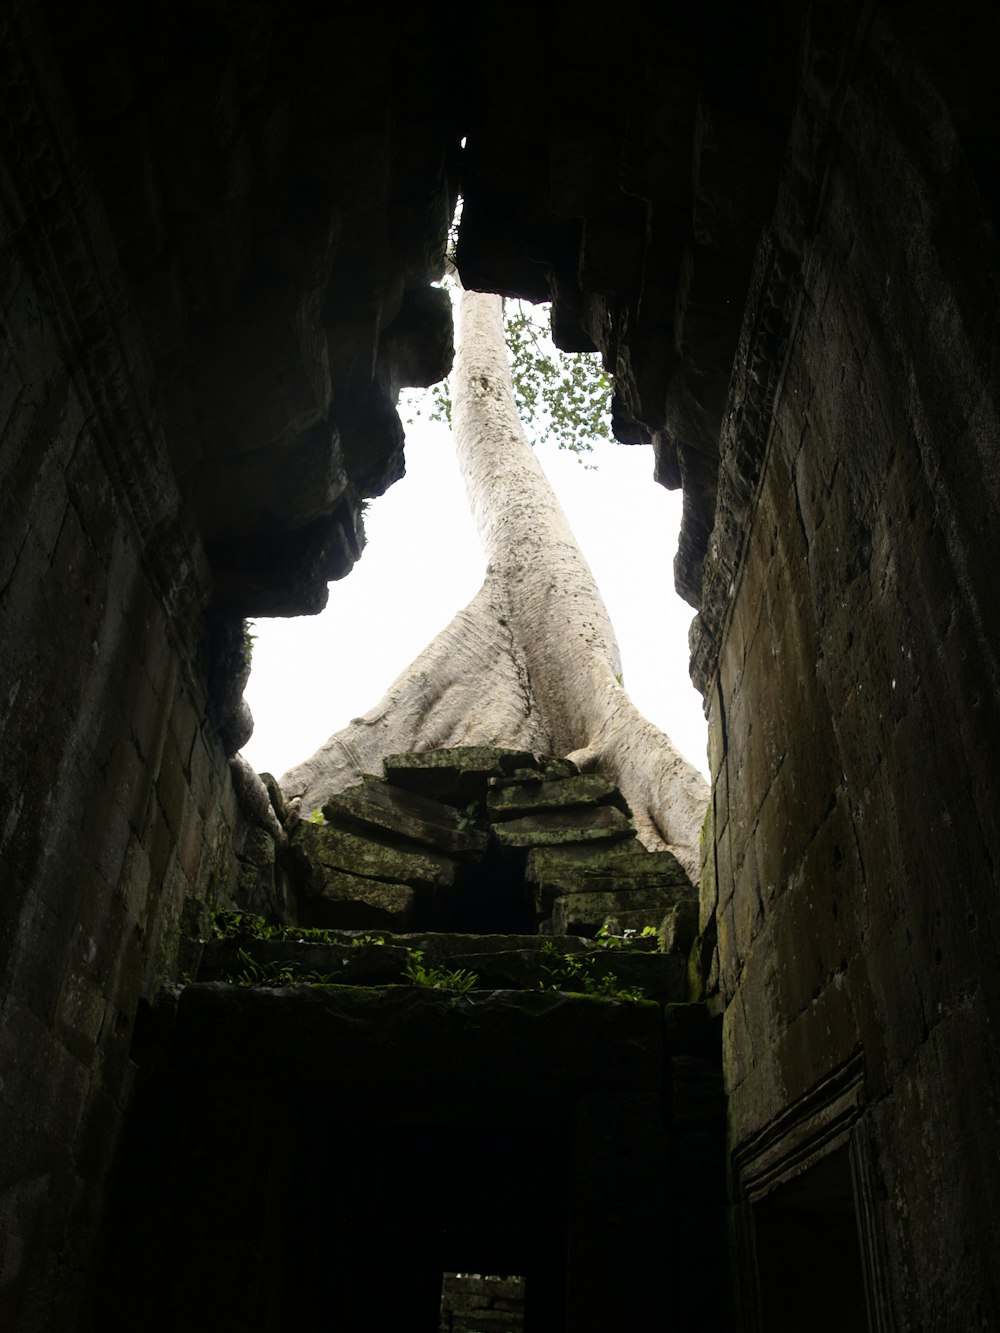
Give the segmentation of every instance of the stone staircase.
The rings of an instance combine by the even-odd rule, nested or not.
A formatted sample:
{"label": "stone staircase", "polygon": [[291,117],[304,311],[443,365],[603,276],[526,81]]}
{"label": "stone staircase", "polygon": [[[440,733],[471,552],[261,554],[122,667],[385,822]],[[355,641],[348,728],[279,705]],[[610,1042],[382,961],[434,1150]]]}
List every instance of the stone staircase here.
{"label": "stone staircase", "polygon": [[[663,1289],[671,1290],[672,1329],[700,1327],[704,1290],[718,1283],[725,1253],[724,1110],[719,1063],[720,1023],[703,1005],[687,1003],[687,956],[696,925],[694,890],[673,856],[640,848],[620,794],[602,778],[520,752],[464,749],[394,757],[383,779],[370,778],[326,803],[321,823],[281,811],[289,834],[284,901],[298,903],[298,920],[284,923],[239,910],[217,914],[214,931],[191,945],[186,983],[163,992],[133,1048],[144,1072],[120,1179],[105,1309],[107,1328],[259,1330],[318,1325],[342,1330],[459,1327],[454,1274],[520,1278],[524,1312],[493,1302],[488,1325],[499,1333],[584,1333],[660,1327]],[[625,1272],[659,1275],[652,1281],[624,1282]]]}

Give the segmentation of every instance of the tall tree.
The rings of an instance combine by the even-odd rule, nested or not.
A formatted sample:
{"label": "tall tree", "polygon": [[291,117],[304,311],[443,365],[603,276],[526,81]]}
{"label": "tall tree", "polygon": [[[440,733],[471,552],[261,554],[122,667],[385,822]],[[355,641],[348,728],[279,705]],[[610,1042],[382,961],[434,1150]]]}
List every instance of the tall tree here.
{"label": "tall tree", "polygon": [[629,803],[640,840],[651,850],[670,848],[697,881],[699,869],[699,836],[709,794],[702,777],[665,735],[635,708],[622,686],[619,652],[610,620],[592,574],[522,428],[514,401],[499,297],[459,291],[456,298],[457,353],[452,379],[452,433],[469,501],[488,560],[485,582],[476,596],[393,683],[377,706],[336,733],[310,758],[283,776],[281,788],[307,814],[366,773],[380,771],[383,758],[393,752],[462,745],[502,745],[568,756],[584,771],[600,771],[615,781]]}

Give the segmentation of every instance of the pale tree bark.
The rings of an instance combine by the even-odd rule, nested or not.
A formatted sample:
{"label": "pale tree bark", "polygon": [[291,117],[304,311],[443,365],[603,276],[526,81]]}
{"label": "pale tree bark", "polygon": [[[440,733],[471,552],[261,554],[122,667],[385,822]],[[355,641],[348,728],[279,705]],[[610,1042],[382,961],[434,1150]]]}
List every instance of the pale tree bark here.
{"label": "pale tree bark", "polygon": [[598,771],[615,780],[630,805],[639,839],[651,850],[670,848],[697,882],[699,871],[699,836],[709,792],[700,774],[633,705],[621,684],[621,662],[612,626],[594,579],[518,419],[512,392],[499,297],[463,292],[457,296],[457,354],[452,379],[454,441],[470,504],[488,559],[486,580],[475,598],[393,684],[377,706],[329,739],[316,754],[281,778],[282,790],[307,813],[366,773],[380,773],[383,758],[389,753],[457,745],[500,745],[571,757],[584,771]]}

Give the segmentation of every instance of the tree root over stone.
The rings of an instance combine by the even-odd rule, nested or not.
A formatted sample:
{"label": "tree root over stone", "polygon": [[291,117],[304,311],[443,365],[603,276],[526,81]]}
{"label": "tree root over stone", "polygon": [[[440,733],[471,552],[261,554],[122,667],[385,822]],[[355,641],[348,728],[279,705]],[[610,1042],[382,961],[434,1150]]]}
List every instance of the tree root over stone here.
{"label": "tree root over stone", "polygon": [[699,838],[708,800],[707,784],[666,736],[637,710],[620,684],[621,664],[614,632],[595,581],[516,415],[504,340],[500,298],[462,291],[457,298],[457,352],[453,383],[453,421],[455,444],[470,504],[489,562],[485,582],[477,595],[394,682],[378,705],[331,737],[310,759],[292,769],[280,780],[283,791],[305,816],[367,773],[379,773],[386,754],[463,745],[499,745],[568,756],[584,771],[599,771],[614,781],[628,801],[640,840],[649,850],[670,849],[697,884],[700,868]]}

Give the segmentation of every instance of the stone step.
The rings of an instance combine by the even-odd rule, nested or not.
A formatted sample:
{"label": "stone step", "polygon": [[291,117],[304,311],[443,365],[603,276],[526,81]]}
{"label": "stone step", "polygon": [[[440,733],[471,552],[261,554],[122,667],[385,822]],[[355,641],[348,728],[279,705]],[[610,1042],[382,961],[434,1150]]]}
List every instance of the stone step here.
{"label": "stone step", "polygon": [[367,933],[336,932],[337,938],[316,939],[320,931],[284,932],[285,938],[262,939],[239,935],[204,943],[198,973],[198,981],[225,981],[243,985],[293,984],[298,981],[332,985],[373,987],[410,984],[423,970],[426,986],[447,989],[445,973],[475,974],[474,990],[557,990],[601,996],[638,988],[644,997],[662,1004],[681,1002],[686,998],[686,960],[680,955],[655,952],[655,940],[640,940],[616,949],[573,937],[554,939],[528,935],[386,934],[383,938]]}

